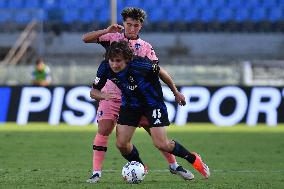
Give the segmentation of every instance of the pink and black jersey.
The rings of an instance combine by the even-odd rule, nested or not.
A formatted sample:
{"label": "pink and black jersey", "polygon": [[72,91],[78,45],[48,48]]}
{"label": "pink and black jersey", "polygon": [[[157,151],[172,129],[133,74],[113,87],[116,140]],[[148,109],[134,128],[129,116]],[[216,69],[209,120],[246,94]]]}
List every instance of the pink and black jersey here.
{"label": "pink and black jersey", "polygon": [[147,42],[139,38],[135,39],[127,39],[123,33],[109,33],[104,35],[103,35],[100,37],[99,38],[98,43],[105,47],[107,49],[113,41],[119,41],[124,40],[129,42],[130,46],[133,50],[135,55],[138,56],[143,57],[147,57],[151,60],[153,61],[157,61],[158,59],[151,45]]}
{"label": "pink and black jersey", "polygon": [[[134,55],[142,57],[146,57],[153,61],[157,62],[159,60],[158,59],[155,52],[152,47],[149,43],[139,38],[135,39],[127,39],[123,33],[108,33],[99,37],[98,42],[100,44],[106,49],[109,47],[112,42],[124,40],[129,42],[130,46],[133,50],[134,51]],[[117,86],[112,82],[108,80],[105,85],[102,89],[101,91],[104,92],[111,92],[115,94],[116,94],[116,99],[120,100],[121,98],[121,92]]]}

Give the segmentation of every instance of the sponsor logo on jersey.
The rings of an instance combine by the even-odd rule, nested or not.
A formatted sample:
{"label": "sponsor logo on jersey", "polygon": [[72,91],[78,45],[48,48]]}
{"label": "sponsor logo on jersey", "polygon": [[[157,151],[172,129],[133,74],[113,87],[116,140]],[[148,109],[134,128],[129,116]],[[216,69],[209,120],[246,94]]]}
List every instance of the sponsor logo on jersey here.
{"label": "sponsor logo on jersey", "polygon": [[137,50],[141,48],[141,44],[137,43],[135,45],[135,49]]}

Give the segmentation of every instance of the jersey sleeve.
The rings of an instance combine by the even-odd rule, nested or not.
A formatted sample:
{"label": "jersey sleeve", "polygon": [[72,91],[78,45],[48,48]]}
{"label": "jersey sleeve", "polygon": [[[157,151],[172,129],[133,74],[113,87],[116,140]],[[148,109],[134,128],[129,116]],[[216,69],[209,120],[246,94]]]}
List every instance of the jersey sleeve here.
{"label": "jersey sleeve", "polygon": [[146,55],[148,58],[154,62],[158,62],[158,59],[154,50],[152,46],[148,43],[148,45]]}
{"label": "jersey sleeve", "polygon": [[100,65],[97,71],[97,74],[95,79],[92,84],[92,87],[95,89],[101,90],[105,85],[107,81],[108,76],[107,71],[108,70],[107,67],[107,61],[103,61]]}
{"label": "jersey sleeve", "polygon": [[131,64],[131,66],[132,66],[134,70],[139,70],[145,74],[146,75],[158,75],[160,70],[160,68],[158,64],[159,63],[154,62],[147,58],[137,58],[139,59],[135,59]]}
{"label": "jersey sleeve", "polygon": [[98,38],[98,44],[102,45],[106,50],[109,46],[110,46],[112,38],[112,33],[108,33],[104,35],[103,35]]}
{"label": "jersey sleeve", "polygon": [[108,48],[113,41],[118,41],[122,39],[122,35],[119,33],[109,33],[105,34],[99,37],[98,42],[100,44],[106,49]]}

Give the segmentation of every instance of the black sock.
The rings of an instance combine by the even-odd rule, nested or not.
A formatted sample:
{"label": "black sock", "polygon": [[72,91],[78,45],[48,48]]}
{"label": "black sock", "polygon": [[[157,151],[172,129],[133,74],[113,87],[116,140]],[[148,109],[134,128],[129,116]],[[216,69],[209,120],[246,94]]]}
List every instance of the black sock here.
{"label": "black sock", "polygon": [[140,158],[139,153],[135,146],[133,144],[133,148],[131,152],[129,153],[131,154],[123,155],[122,155],[124,158],[130,162],[133,161],[140,162],[143,166],[144,164]]}
{"label": "black sock", "polygon": [[176,156],[186,159],[189,163],[193,164],[196,158],[194,154],[191,153],[185,148],[180,144],[178,142],[174,141],[175,142],[175,146],[172,152],[171,153]]}

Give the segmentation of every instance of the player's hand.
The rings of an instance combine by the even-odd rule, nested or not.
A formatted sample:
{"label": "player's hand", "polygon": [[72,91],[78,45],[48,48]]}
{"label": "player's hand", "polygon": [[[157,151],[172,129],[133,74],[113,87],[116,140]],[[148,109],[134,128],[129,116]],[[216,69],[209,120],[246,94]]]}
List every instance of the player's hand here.
{"label": "player's hand", "polygon": [[110,33],[122,32],[121,31],[125,28],[121,25],[117,24],[113,24],[111,25],[107,28],[107,32]]}
{"label": "player's hand", "polygon": [[182,93],[178,92],[175,94],[175,100],[178,104],[182,106],[186,105],[185,97]]}

